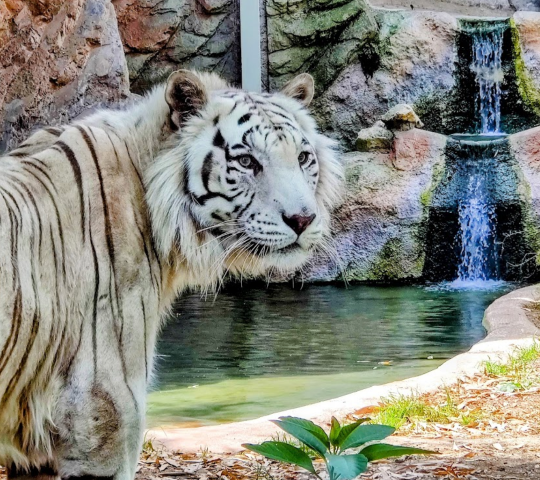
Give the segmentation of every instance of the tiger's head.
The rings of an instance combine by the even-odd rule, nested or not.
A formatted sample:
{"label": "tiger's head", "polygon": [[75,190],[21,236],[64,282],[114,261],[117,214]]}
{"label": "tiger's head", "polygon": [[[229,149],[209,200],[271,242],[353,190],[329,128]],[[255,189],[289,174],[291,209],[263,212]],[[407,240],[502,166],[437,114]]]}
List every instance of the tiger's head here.
{"label": "tiger's head", "polygon": [[157,240],[162,253],[177,251],[191,268],[196,267],[212,281],[226,270],[249,276],[261,275],[274,268],[283,273],[295,271],[306,262],[317,248],[323,245],[330,229],[330,212],[338,200],[342,178],[342,167],[335,155],[333,141],[318,133],[315,122],[306,108],[313,98],[314,84],[311,75],[303,74],[290,81],[279,93],[269,94],[250,93],[229,87],[217,77],[183,70],[171,74],[165,90],[165,99],[170,110],[170,123],[175,130],[168,142],[168,146],[151,167],[148,176],[148,199]]}

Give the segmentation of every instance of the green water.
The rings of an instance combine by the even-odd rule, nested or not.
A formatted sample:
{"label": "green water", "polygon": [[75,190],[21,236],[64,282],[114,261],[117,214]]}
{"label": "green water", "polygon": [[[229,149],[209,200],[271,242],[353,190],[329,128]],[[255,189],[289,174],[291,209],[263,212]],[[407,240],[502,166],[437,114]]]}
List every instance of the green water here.
{"label": "green water", "polygon": [[493,290],[467,291],[418,287],[330,286],[307,286],[299,291],[286,286],[271,286],[267,288],[236,288],[204,301],[197,295],[186,296],[179,301],[160,341],[156,388],[149,398],[148,421],[150,426],[173,425],[197,426],[250,419],[328,399],[369,387],[425,373],[456,354],[465,351],[486,334],[481,324],[485,308],[506,290],[503,286]]}

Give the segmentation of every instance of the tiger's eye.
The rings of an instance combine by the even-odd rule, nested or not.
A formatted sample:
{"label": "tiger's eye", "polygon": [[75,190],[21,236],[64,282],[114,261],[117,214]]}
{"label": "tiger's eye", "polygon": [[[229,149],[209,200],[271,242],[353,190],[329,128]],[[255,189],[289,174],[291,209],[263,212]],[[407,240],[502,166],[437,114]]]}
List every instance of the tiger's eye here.
{"label": "tiger's eye", "polygon": [[302,164],[306,163],[309,158],[309,153],[307,152],[301,152],[299,155],[298,159],[300,163],[301,164]]}
{"label": "tiger's eye", "polygon": [[245,155],[247,156],[242,156],[238,158],[238,162],[241,166],[245,168],[249,168],[253,167],[253,159],[249,156]]}

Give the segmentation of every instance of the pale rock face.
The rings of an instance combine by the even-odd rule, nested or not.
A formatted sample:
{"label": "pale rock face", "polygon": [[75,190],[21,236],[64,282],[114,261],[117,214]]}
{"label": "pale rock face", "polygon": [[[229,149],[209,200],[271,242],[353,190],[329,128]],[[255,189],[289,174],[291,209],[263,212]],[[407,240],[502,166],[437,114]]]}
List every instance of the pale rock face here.
{"label": "pale rock face", "polygon": [[376,150],[387,151],[391,150],[394,135],[391,131],[387,129],[385,125],[382,121],[378,121],[371,127],[360,131],[356,143],[356,150],[363,152],[372,151]]}
{"label": "pale rock face", "polygon": [[523,10],[540,11],[540,4],[535,0],[371,0],[372,5],[387,8],[393,8],[442,11],[458,15],[493,17],[507,17],[512,15],[516,11]]}
{"label": "pale rock face", "polygon": [[359,129],[369,127],[393,106],[404,103],[413,105],[426,98],[435,97],[447,102],[455,83],[456,39],[459,33],[459,26],[456,18],[445,12],[407,11],[373,11],[378,27],[376,42],[377,54],[372,58],[349,57],[344,67],[334,75],[333,80],[314,101],[312,109],[323,129],[349,147],[355,143]]}
{"label": "pale rock face", "polygon": [[129,94],[129,83],[126,64],[113,8],[109,0],[50,0],[39,2],[25,2],[15,0],[0,4],[0,152],[13,147],[28,135],[30,131],[40,125],[52,125],[70,120],[89,107],[113,104],[126,99]]}
{"label": "pale rock face", "polygon": [[382,121],[388,129],[393,130],[405,131],[410,129],[423,127],[423,124],[411,106],[406,104],[398,104],[390,109],[382,118]]}
{"label": "pale rock face", "polygon": [[520,181],[517,192],[520,197],[521,203],[526,206],[523,213],[523,229],[525,240],[535,255],[534,259],[536,266],[540,266],[540,127],[536,127],[516,134],[510,135],[509,140],[511,150],[516,162],[516,170],[519,172],[518,177]]}
{"label": "pale rock face", "polygon": [[424,203],[436,185],[436,173],[444,168],[444,154],[447,137],[438,134],[417,129],[396,133],[390,152],[373,151],[345,154],[346,163],[347,195],[343,204],[337,211],[333,229],[336,258],[341,259],[338,264],[334,259],[321,255],[308,272],[303,275],[305,281],[329,281],[339,279],[366,281],[373,280],[412,280],[422,277],[425,257],[423,232],[428,218],[428,206]]}
{"label": "pale rock face", "polygon": [[509,139],[513,154],[521,170],[523,182],[520,188],[520,194],[523,198],[523,202],[531,205],[536,217],[540,220],[540,127],[536,127],[510,136]]}

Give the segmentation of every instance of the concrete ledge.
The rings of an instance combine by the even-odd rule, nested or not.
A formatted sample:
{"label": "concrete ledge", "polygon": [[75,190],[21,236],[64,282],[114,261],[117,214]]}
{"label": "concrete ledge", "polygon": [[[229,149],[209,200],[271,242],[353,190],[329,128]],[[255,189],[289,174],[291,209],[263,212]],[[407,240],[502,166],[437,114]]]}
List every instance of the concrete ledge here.
{"label": "concrete ledge", "polygon": [[158,441],[171,450],[185,452],[197,452],[206,447],[213,453],[233,453],[241,450],[241,443],[258,443],[268,439],[277,432],[277,428],[269,421],[285,414],[310,419],[318,423],[326,423],[330,421],[331,416],[342,417],[361,408],[378,403],[381,398],[396,394],[410,395],[431,392],[442,386],[454,383],[462,376],[474,374],[480,371],[482,361],[499,356],[503,357],[509,354],[515,346],[529,345],[540,334],[540,330],[528,320],[523,307],[531,302],[540,301],[540,285],[520,289],[503,296],[490,305],[486,311],[483,322],[488,332],[487,337],[475,345],[467,352],[452,358],[436,369],[426,374],[401,381],[373,387],[334,399],[274,414],[249,421],[215,426],[195,428],[167,428],[148,430],[148,437]]}

